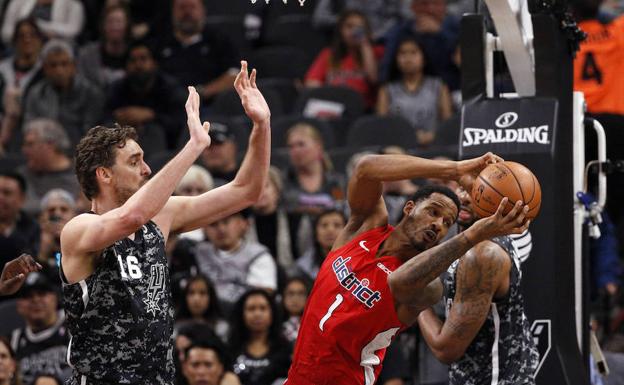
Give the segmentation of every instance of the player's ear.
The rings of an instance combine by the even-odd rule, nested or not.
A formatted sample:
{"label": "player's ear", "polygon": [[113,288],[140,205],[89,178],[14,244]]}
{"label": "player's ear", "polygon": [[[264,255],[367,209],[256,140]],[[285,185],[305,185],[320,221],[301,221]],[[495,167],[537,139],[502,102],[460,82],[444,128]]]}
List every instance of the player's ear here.
{"label": "player's ear", "polygon": [[102,183],[109,184],[111,179],[112,179],[112,170],[106,167],[99,167],[95,169],[96,175],[96,179],[101,181]]}
{"label": "player's ear", "polygon": [[415,206],[415,204],[412,200],[408,200],[405,204],[403,208],[403,217],[404,217],[408,216]]}

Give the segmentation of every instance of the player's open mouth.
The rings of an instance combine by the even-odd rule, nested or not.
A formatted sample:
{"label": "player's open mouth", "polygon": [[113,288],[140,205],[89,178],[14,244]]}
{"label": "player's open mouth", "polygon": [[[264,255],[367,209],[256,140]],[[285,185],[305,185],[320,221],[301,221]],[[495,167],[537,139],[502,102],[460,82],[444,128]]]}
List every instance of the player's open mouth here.
{"label": "player's open mouth", "polygon": [[431,242],[435,241],[437,237],[437,233],[435,231],[431,230],[425,230],[424,233],[424,237],[426,241],[430,243]]}

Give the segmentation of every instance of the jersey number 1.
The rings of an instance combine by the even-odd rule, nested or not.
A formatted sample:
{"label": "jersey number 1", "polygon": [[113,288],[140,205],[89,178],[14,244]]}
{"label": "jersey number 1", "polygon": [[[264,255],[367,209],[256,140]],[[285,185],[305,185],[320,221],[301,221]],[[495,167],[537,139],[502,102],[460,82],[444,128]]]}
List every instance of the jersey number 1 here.
{"label": "jersey number 1", "polygon": [[341,294],[337,294],[335,300],[329,308],[327,312],[324,317],[320,320],[319,325],[320,330],[323,331],[325,322],[330,318],[335,310],[343,301],[343,297]]}
{"label": "jersey number 1", "polygon": [[120,267],[120,271],[122,278],[127,278],[129,277],[134,279],[138,279],[142,277],[142,273],[139,264],[138,259],[134,256],[130,255],[126,257],[127,273],[121,256],[117,255],[118,262]]}

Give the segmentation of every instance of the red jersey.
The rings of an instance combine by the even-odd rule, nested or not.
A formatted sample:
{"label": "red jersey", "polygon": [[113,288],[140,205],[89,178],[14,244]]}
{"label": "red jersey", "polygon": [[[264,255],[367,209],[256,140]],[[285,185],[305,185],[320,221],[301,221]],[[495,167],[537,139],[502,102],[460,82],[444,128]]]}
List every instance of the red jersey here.
{"label": "red jersey", "polygon": [[330,252],[321,266],[304,312],[286,385],[372,385],[379,375],[386,350],[394,336],[406,326],[399,321],[396,311],[394,299],[387,282],[388,275],[403,263],[397,258],[390,256],[375,257],[379,246],[394,230],[392,226],[388,225],[362,233],[337,250]]}

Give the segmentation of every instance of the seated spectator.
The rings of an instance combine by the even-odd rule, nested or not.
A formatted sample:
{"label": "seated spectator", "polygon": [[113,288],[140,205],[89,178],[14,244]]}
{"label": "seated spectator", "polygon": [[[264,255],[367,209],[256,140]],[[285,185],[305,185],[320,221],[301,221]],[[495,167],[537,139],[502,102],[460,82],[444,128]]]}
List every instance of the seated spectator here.
{"label": "seated spectator", "polygon": [[31,86],[25,100],[24,111],[24,118],[25,122],[38,118],[48,118],[57,120],[66,131],[72,144],[75,145],[87,130],[98,123],[101,117],[104,101],[104,96],[99,90],[76,72],[75,59],[71,46],[67,43],[59,40],[52,40],[45,44],[41,56],[43,64],[44,78]]}
{"label": "seated spectator", "polygon": [[182,371],[188,385],[241,385],[240,381],[236,375],[226,370],[226,354],[220,346],[215,344],[199,343],[194,343],[185,350]]}
{"label": "seated spectator", "polygon": [[237,145],[234,134],[226,124],[212,122],[209,133],[212,140],[211,144],[200,156],[200,164],[207,168],[213,177],[217,187],[233,180],[239,168],[237,156]]}
{"label": "seated spectator", "polygon": [[265,245],[276,259],[280,267],[284,269],[290,268],[293,263],[293,244],[291,236],[288,216],[284,208],[281,203],[281,195],[283,187],[283,183],[281,175],[278,169],[271,165],[265,186],[259,199],[252,207],[252,216],[250,219],[250,225],[247,238]]}
{"label": "seated spectator", "polygon": [[19,371],[17,368],[17,362],[15,354],[8,340],[4,337],[0,335],[0,385],[16,385],[21,384],[21,377]]}
{"label": "seated spectator", "polygon": [[66,381],[71,374],[71,369],[67,362],[67,353],[70,337],[63,325],[65,320],[64,313],[58,310],[58,304],[59,298],[58,289],[60,285],[60,280],[56,286],[42,273],[31,273],[19,293],[20,297],[17,303],[17,312],[24,319],[26,324],[24,328],[16,329],[12,332],[11,339],[12,346],[20,363],[20,369],[24,384],[32,384],[37,375],[44,374],[51,374]]}
{"label": "seated spectator", "polygon": [[76,209],[76,200],[69,192],[63,189],[57,188],[49,191],[45,194],[41,200],[40,207],[39,224],[41,231],[37,261],[48,271],[54,272],[53,278],[57,278],[59,275],[57,264],[57,255],[60,255],[60,238],[61,230],[67,222],[77,214]]}
{"label": "seated spectator", "polygon": [[0,266],[24,253],[36,255],[36,246],[38,242],[40,230],[38,224],[28,215],[22,210],[24,205],[26,192],[26,183],[23,177],[19,173],[8,171],[0,171],[0,251]]}
{"label": "seated spectator", "polygon": [[211,281],[205,276],[200,274],[190,277],[186,282],[186,286],[184,289],[184,297],[176,316],[176,327],[193,322],[198,322],[203,323],[209,327],[221,340],[226,341],[228,332],[228,325],[221,316],[221,312],[215,288]]}
{"label": "seated spectator", "polygon": [[233,314],[229,344],[234,357],[233,370],[239,377],[243,384],[264,385],[271,385],[275,381],[286,378],[288,369],[290,365],[290,358],[291,350],[288,343],[283,338],[281,332],[281,324],[274,300],[265,290],[255,289],[245,293],[237,303]]}
{"label": "seated spectator", "polygon": [[107,89],[113,82],[122,78],[125,74],[126,57],[129,44],[130,34],[130,20],[128,12],[126,8],[120,5],[108,6],[103,12],[100,23],[100,40],[89,43],[84,46],[80,49],[77,62],[78,64],[78,72],[82,74],[85,78],[102,90]]}
{"label": "seated spectator", "polygon": [[34,385],[63,385],[63,381],[56,377],[57,376],[49,375],[40,375],[38,376],[37,376],[33,384]]}
{"label": "seated spectator", "polygon": [[441,77],[451,90],[460,89],[460,75],[459,68],[453,63],[453,57],[457,43],[459,32],[459,19],[449,14],[446,7],[446,0],[411,0],[411,7],[413,14],[411,19],[397,25],[389,31],[386,37],[386,48],[380,70],[380,81],[385,83],[388,79],[390,68],[396,57],[399,44],[406,36],[412,35],[417,37],[421,45],[425,60],[430,66],[426,71],[430,75]]}
{"label": "seated spectator", "polygon": [[47,38],[52,39],[58,38],[72,42],[79,34],[82,30],[85,20],[84,9],[82,3],[77,0],[11,0],[4,15],[3,26],[1,32],[2,36],[2,40],[6,45],[12,40],[15,24],[20,20],[29,17],[33,17]]}
{"label": "seated spectator", "polygon": [[289,151],[290,165],[284,181],[284,204],[289,216],[291,231],[295,238],[297,255],[301,255],[312,243],[312,222],[315,216],[328,209],[341,207],[344,199],[344,182],[341,175],[333,172],[331,163],[324,151],[322,138],[319,133],[313,126],[303,123],[298,123],[289,129],[287,133],[287,142]]}
{"label": "seated spectator", "polygon": [[328,253],[330,252],[337,237],[346,224],[346,217],[342,211],[331,209],[320,214],[315,220],[313,233],[314,237],[314,241],[313,246],[308,249],[296,262],[296,268],[297,274],[303,274],[309,279],[313,281],[315,280],[320,267]]}
{"label": "seated spectator", "polygon": [[226,311],[230,310],[232,305],[250,288],[259,288],[271,291],[277,290],[277,268],[273,258],[265,246],[243,239],[248,227],[249,210],[245,209],[213,223],[204,229],[209,242],[202,242],[198,244],[194,254],[200,271],[209,278],[219,289],[217,293],[220,301]]}
{"label": "seated spectator", "polygon": [[41,76],[39,56],[42,48],[44,37],[33,19],[25,19],[18,22],[15,26],[15,33],[13,39],[14,54],[0,62],[0,83],[4,85],[3,89],[0,93],[3,115],[0,127],[0,146],[5,149],[13,150],[10,141],[13,132],[18,125],[22,115],[22,106],[23,98],[29,87]]}
{"label": "seated spectator", "polygon": [[335,27],[340,13],[345,10],[357,10],[365,14],[370,22],[371,26],[373,41],[380,41],[392,27],[412,15],[406,0],[370,0],[366,1],[356,0],[318,0],[315,5],[313,16],[313,21],[316,27],[326,29]]}
{"label": "seated spectator", "polygon": [[164,150],[168,147],[173,148],[182,128],[185,123],[184,108],[185,98],[182,87],[172,78],[160,71],[150,48],[142,42],[137,42],[129,48],[126,63],[126,76],[111,85],[111,90],[108,102],[109,117],[113,118],[119,124],[132,126],[136,128],[139,135],[139,143],[147,154],[153,154]]}
{"label": "seated spectator", "polygon": [[202,0],[172,0],[172,16],[173,32],[155,42],[158,61],[162,70],[176,78],[181,85],[186,86],[194,85],[203,99],[209,99],[220,92],[231,88],[238,70],[238,52],[228,38],[219,32],[207,28],[205,24],[205,7]]}
{"label": "seated spectator", "polygon": [[50,119],[35,119],[27,123],[24,130],[24,140],[22,146],[22,151],[26,159],[26,164],[18,167],[17,171],[23,175],[29,187],[26,196],[25,210],[33,215],[38,212],[41,199],[49,190],[56,188],[63,188],[75,197],[79,194],[80,188],[73,169],[73,160],[66,154],[72,150],[70,142],[65,130],[55,121]]}
{"label": "seated spectator", "polygon": [[416,37],[407,35],[399,44],[394,60],[390,68],[390,72],[387,84],[380,88],[377,101],[377,115],[388,115],[401,116],[411,123],[415,130],[419,144],[424,146],[432,143],[435,138],[436,132],[440,124],[452,115],[452,103],[448,89],[444,83],[438,78],[426,76],[424,71],[427,64],[421,47]]}
{"label": "seated spectator", "polygon": [[[187,171],[178,184],[174,192],[175,195],[184,196],[195,196],[200,195],[214,188],[214,181],[211,175],[204,167],[197,165],[192,165]],[[201,241],[205,239],[203,229],[197,229],[192,231],[179,234],[179,238],[188,239],[195,241]]]}
{"label": "seated spectator", "polygon": [[[185,360],[185,355],[186,349],[195,344],[216,346],[224,352],[227,352],[225,344],[215,334],[210,328],[206,328],[204,323],[198,322],[190,322],[180,326],[175,337],[175,352],[174,359],[176,366],[176,385],[186,385],[187,381],[184,375],[182,367]],[[231,385],[226,381],[230,376],[226,374],[221,385]],[[228,362],[225,366],[229,368],[229,356],[224,359]],[[226,372],[231,375],[235,377],[232,372]],[[234,383],[234,385],[239,383]]]}
{"label": "seated spectator", "polygon": [[374,107],[376,95],[376,87],[378,76],[378,68],[377,64],[383,54],[383,46],[373,46],[370,27],[366,16],[358,11],[351,10],[343,13],[338,21],[331,46],[322,50],[316,58],[305,76],[305,86],[310,87],[316,87],[324,85],[347,86],[361,93],[368,107]]}
{"label": "seated spectator", "polygon": [[301,318],[309,295],[310,289],[308,281],[301,277],[293,277],[288,280],[285,285],[282,294],[282,303],[286,319],[282,325],[282,331],[284,338],[294,347],[299,331]]}

